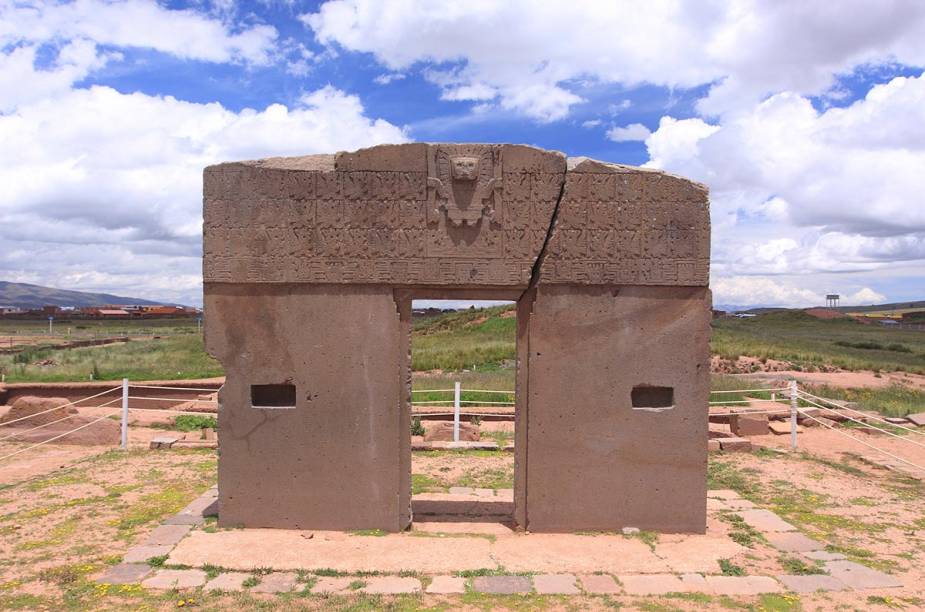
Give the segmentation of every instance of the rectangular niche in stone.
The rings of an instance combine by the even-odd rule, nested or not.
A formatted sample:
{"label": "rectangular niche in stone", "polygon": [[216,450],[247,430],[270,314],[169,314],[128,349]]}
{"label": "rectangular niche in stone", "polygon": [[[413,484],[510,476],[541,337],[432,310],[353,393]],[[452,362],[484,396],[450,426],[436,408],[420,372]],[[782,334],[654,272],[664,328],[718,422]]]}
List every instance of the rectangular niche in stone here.
{"label": "rectangular niche in stone", "polygon": [[251,385],[251,403],[252,407],[257,408],[280,409],[296,407],[296,392],[295,385],[286,383],[284,384],[273,384]]}
{"label": "rectangular niche in stone", "polygon": [[632,407],[635,409],[646,410],[663,410],[672,408],[674,405],[674,391],[672,387],[660,386],[639,385],[633,388],[631,394]]}

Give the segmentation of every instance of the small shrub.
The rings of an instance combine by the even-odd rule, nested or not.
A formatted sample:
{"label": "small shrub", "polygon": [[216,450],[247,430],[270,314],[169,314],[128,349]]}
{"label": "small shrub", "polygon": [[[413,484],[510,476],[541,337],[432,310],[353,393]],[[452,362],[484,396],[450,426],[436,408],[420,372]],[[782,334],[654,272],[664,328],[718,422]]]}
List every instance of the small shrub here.
{"label": "small shrub", "polygon": [[746,574],[745,570],[741,567],[733,563],[728,559],[719,559],[719,565],[723,576],[745,576]]}
{"label": "small shrub", "polygon": [[218,425],[215,417],[199,415],[181,415],[176,417],[174,424],[174,429],[185,432],[200,430],[204,428],[214,428]]}
{"label": "small shrub", "polygon": [[426,432],[425,428],[422,424],[420,417],[413,417],[411,424],[411,436],[424,436]]}
{"label": "small shrub", "polygon": [[244,588],[251,588],[257,586],[260,582],[260,577],[253,575],[250,576],[241,583]]}

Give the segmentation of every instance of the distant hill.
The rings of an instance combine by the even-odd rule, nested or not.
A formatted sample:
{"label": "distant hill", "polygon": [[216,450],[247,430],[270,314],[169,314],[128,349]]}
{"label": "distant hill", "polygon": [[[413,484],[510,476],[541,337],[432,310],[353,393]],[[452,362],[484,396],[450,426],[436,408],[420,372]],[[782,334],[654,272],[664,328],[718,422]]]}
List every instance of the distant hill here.
{"label": "distant hill", "polygon": [[102,305],[174,305],[167,303],[101,293],[93,293],[53,288],[23,283],[16,283],[0,281],[0,306],[5,306],[29,309],[40,308],[47,305],[53,305],[63,307],[86,307]]}

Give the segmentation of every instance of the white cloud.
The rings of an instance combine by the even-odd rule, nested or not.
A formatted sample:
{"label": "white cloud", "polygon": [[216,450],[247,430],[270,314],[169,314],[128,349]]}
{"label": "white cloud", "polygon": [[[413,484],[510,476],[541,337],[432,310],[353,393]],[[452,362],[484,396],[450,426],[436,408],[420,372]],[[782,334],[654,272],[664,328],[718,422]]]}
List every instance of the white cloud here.
{"label": "white cloud", "polygon": [[[0,117],[0,141],[18,145],[0,148],[0,252],[0,277],[29,278],[34,282],[70,287],[80,277],[82,288],[126,291],[126,287],[140,287],[136,293],[185,301],[200,300],[201,168],[219,161],[353,149],[383,142],[400,142],[408,139],[401,129],[384,121],[367,118],[359,99],[329,86],[306,95],[292,109],[275,103],[262,110],[231,111],[216,103],[200,104],[136,93],[127,95],[106,87],[75,90],[18,108],[17,113]],[[99,276],[75,276],[99,269]]]}
{"label": "white cloud", "polygon": [[276,29],[267,25],[256,25],[234,30],[221,21],[190,10],[170,10],[151,0],[76,0],[72,2],[51,1],[45,2],[6,2],[0,5],[0,47],[23,42],[30,43],[65,40],[89,40],[99,45],[108,45],[125,48],[148,48],[182,58],[214,62],[242,61],[257,64],[269,64],[277,34]]}
{"label": "white cloud", "polygon": [[377,84],[382,85],[387,85],[393,82],[405,79],[406,75],[402,73],[393,72],[389,73],[380,74],[372,80]]}
{"label": "white cloud", "polygon": [[[764,273],[868,270],[902,261],[925,260],[925,207],[921,202],[925,184],[925,75],[911,78],[900,77],[872,88],[866,97],[846,107],[817,111],[807,98],[791,93],[779,93],[749,110],[725,117],[721,124],[713,125],[698,118],[680,120],[664,117],[658,129],[646,141],[652,166],[676,172],[710,184],[714,219],[733,214],[736,223],[719,227],[713,249],[719,262],[728,264],[727,273]],[[768,237],[789,230],[788,249],[764,257],[760,254]],[[747,224],[763,220],[763,237],[746,232]]]}
{"label": "white cloud", "polygon": [[547,3],[531,1],[436,3],[425,0],[328,0],[315,12],[301,16],[321,43],[372,54],[389,69],[404,71],[418,63],[453,67],[428,70],[443,89],[464,91],[471,86],[500,95],[502,106],[542,121],[561,119],[583,98],[574,88],[582,80],[624,84],[629,88],[645,83],[681,88],[712,84],[712,89],[699,106],[704,113],[721,114],[751,106],[768,95],[786,90],[802,94],[822,94],[834,88],[836,75],[864,66],[897,62],[913,65],[925,65],[925,3],[891,0],[872,2],[866,0],[775,2],[752,0],[704,0],[696,2],[622,0],[610,2],[579,0],[567,3]]}
{"label": "white cloud", "polygon": [[615,126],[609,129],[606,133],[607,138],[616,142],[639,141],[645,141],[651,135],[651,131],[645,126],[639,123],[633,123],[626,126]]}
{"label": "white cloud", "polygon": [[[714,303],[720,305],[756,305],[786,307],[807,307],[824,305],[826,290],[801,287],[791,282],[758,276],[732,276],[715,278],[711,283]],[[841,305],[867,305],[886,302],[887,297],[867,287],[863,287],[851,294],[842,295]]]}

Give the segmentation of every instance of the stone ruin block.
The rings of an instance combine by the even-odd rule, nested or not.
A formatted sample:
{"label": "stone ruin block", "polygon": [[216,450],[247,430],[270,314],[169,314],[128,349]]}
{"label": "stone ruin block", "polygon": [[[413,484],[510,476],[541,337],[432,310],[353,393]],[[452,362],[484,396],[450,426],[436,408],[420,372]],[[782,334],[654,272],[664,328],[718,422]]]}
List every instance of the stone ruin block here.
{"label": "stone ruin block", "polygon": [[505,299],[517,301],[517,369],[514,520],[532,531],[613,530],[628,526],[665,531],[704,532],[706,517],[706,453],[711,297],[708,289],[710,224],[707,191],[702,185],[661,172],[599,162],[515,144],[415,144],[373,146],[356,152],[220,164],[204,172],[204,258],[206,347],[225,367],[227,379],[219,394],[219,523],[225,525],[311,529],[404,529],[410,522],[410,319],[412,298]]}

